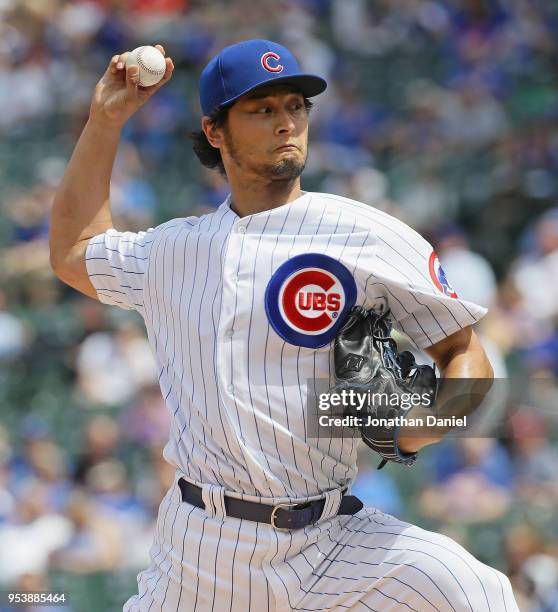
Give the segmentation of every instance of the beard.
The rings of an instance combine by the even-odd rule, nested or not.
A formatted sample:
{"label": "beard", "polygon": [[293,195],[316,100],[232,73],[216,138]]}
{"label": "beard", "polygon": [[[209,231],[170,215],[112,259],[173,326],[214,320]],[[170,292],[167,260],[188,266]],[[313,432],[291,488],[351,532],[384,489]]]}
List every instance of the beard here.
{"label": "beard", "polygon": [[291,158],[283,159],[274,164],[263,164],[257,167],[262,175],[267,177],[274,181],[290,181],[299,177],[302,173],[304,169],[306,160],[302,160],[298,158],[293,157]]}
{"label": "beard", "polygon": [[299,177],[302,173],[306,164],[306,157],[302,159],[294,156],[281,159],[274,163],[268,164],[264,163],[260,164],[254,163],[244,164],[239,156],[227,126],[224,131],[224,136],[229,155],[232,161],[239,167],[245,166],[258,175],[272,182],[291,181]]}

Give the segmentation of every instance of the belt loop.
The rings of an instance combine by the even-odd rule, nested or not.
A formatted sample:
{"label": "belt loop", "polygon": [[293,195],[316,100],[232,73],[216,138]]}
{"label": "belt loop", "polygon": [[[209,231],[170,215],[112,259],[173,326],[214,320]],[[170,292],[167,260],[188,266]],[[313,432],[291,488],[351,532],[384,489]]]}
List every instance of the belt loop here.
{"label": "belt loop", "polygon": [[325,501],[323,509],[318,521],[326,520],[333,517],[337,515],[341,503],[342,497],[342,491],[339,489],[333,489],[325,493]]}
{"label": "belt loop", "polygon": [[225,490],[222,486],[210,484],[204,484],[202,488],[202,499],[205,505],[205,511],[211,516],[223,519],[226,517],[225,499]]}

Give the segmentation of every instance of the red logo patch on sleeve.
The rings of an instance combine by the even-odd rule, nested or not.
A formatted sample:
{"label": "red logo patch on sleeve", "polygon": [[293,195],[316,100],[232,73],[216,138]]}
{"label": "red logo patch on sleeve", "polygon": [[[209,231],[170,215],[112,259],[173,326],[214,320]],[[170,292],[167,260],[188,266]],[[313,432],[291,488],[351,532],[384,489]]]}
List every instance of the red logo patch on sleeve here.
{"label": "red logo patch on sleeve", "polygon": [[458,295],[450,284],[440,263],[437,254],[433,251],[429,259],[429,272],[433,283],[440,292],[451,298],[458,298]]}

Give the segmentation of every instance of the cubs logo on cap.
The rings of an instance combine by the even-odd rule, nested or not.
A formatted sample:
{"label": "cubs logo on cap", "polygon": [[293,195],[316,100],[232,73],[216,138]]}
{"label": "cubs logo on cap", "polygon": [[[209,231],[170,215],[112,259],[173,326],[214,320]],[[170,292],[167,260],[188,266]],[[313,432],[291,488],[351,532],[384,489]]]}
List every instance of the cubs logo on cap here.
{"label": "cubs logo on cap", "polygon": [[442,293],[452,298],[458,298],[458,295],[450,284],[440,263],[437,254],[433,251],[429,259],[429,270],[432,281],[438,290]]}
{"label": "cubs logo on cap", "polygon": [[356,300],[357,294],[356,284],[353,277],[344,265],[329,256],[313,253],[308,253],[293,257],[281,265],[272,276],[266,289],[265,306],[269,322],[278,335],[290,344],[311,348],[318,348],[327,344],[334,339],[338,331]]}
{"label": "cubs logo on cap", "polygon": [[[261,60],[262,67],[269,72],[275,73],[279,73],[283,71],[284,66],[276,62],[280,60],[279,54],[272,52],[267,52],[262,55]],[[271,64],[270,60],[274,60],[274,65]]]}

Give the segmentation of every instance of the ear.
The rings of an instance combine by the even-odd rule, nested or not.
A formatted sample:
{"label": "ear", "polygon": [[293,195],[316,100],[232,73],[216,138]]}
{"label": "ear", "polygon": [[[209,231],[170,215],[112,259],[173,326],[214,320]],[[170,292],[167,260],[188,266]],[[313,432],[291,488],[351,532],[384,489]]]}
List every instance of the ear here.
{"label": "ear", "polygon": [[213,147],[218,148],[222,147],[223,135],[221,129],[215,127],[207,116],[202,116],[202,129],[205,134],[208,141]]}

